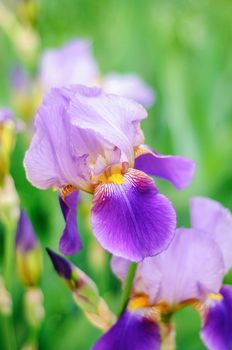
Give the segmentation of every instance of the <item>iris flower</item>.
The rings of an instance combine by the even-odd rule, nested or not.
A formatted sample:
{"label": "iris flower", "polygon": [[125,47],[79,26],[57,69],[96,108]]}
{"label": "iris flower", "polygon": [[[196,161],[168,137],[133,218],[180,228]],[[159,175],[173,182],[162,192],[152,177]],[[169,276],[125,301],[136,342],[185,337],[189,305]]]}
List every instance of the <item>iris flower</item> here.
{"label": "iris flower", "polygon": [[96,61],[93,55],[91,44],[88,40],[80,39],[76,39],[67,43],[60,48],[54,49],[46,49],[41,58],[39,72],[39,82],[43,89],[46,91],[52,87],[60,87],[75,84],[83,84],[88,86],[99,85],[108,93],[112,93],[131,98],[148,108],[154,103],[155,99],[154,91],[137,74],[131,73],[129,74],[111,73],[105,76],[101,75]]}
{"label": "iris flower", "polygon": [[45,97],[35,119],[36,131],[25,157],[24,163],[28,180],[35,186],[41,189],[55,188],[60,190],[61,207],[66,221],[66,226],[60,242],[60,251],[67,255],[75,254],[81,247],[81,242],[76,230],[76,209],[78,202],[78,189],[93,194],[93,199],[91,213],[91,223],[94,235],[103,247],[115,255],[123,257],[133,261],[139,261],[148,256],[152,256],[159,253],[167,247],[172,239],[175,231],[176,219],[175,210],[167,197],[159,193],[157,186],[147,174],[156,176],[166,179],[179,189],[186,187],[191,181],[195,167],[194,162],[179,156],[164,156],[154,152],[142,145],[144,138],[139,124],[147,115],[145,109],[135,102],[126,98],[104,93],[98,88],[90,88],[78,85],[67,88],[53,88]]}
{"label": "iris flower", "polygon": [[[232,348],[232,286],[222,285],[224,275],[232,265],[232,255],[231,251],[232,241],[232,214],[218,203],[209,199],[195,197],[191,203],[191,216],[192,228],[178,228],[174,238],[168,249],[158,256],[145,259],[139,264],[129,302],[126,309],[117,322],[96,344],[92,349],[97,350],[130,350],[160,350],[163,326],[170,327],[172,315],[177,311],[186,306],[192,306],[199,312],[202,322],[201,339],[209,350],[228,350]],[[123,282],[128,268],[128,262],[120,258],[114,257],[112,261],[112,269]]]}

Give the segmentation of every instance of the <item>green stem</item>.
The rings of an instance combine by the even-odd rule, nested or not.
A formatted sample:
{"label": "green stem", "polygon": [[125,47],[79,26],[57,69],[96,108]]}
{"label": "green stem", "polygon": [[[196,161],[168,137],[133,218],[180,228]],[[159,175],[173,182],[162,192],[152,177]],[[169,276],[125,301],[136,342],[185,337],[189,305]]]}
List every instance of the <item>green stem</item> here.
{"label": "green stem", "polygon": [[123,290],[122,293],[121,301],[119,311],[119,315],[121,315],[127,305],[131,290],[133,282],[137,267],[137,265],[135,262],[131,262],[129,267]]}
{"label": "green stem", "polygon": [[[14,259],[14,226],[8,220],[4,220],[4,226],[5,230],[4,234],[5,242],[4,248],[3,265],[4,285],[5,284],[7,291],[11,293],[11,284],[12,270],[12,266]],[[14,326],[13,322],[12,313],[8,315],[2,315],[2,320],[4,331],[6,346],[6,350],[16,350],[16,343]]]}
{"label": "green stem", "polygon": [[3,347],[5,350],[16,350],[16,343],[14,331],[12,318],[11,315],[1,315],[0,318],[0,323],[2,327],[2,333],[3,339],[1,340],[3,343],[4,344]]}

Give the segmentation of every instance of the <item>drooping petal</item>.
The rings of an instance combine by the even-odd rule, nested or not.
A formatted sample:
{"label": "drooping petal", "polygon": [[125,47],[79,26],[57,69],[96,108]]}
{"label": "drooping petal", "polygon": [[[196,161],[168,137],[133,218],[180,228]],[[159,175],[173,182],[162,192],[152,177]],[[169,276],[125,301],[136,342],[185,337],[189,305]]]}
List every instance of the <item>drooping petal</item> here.
{"label": "drooping petal", "polygon": [[91,130],[103,137],[103,139],[111,143],[121,150],[122,156],[122,161],[128,161],[132,166],[134,161],[134,148],[143,142],[143,135],[140,129],[139,124],[142,119],[146,118],[147,113],[143,107],[137,103],[129,99],[119,96],[103,93],[101,89],[95,88],[88,88],[80,85],[76,90],[75,96],[72,100],[70,105],[69,112],[73,125],[85,130]]}
{"label": "drooping petal", "polygon": [[207,308],[202,330],[201,333],[201,337],[204,343],[209,350],[228,350],[232,348],[232,286],[223,286],[220,291],[222,298],[217,300],[211,300],[211,304]]}
{"label": "drooping petal", "polygon": [[40,66],[39,79],[42,86],[45,90],[55,86],[58,87],[67,86],[73,84],[85,84],[90,86],[93,85],[98,75],[98,68],[91,51],[91,43],[85,40],[77,39],[69,42],[60,48],[54,49],[49,49],[44,52],[41,58]]}
{"label": "drooping petal", "polygon": [[217,293],[221,285],[224,273],[224,264],[221,252],[214,240],[203,232],[195,229],[182,229],[178,229],[174,238],[167,250],[155,257],[145,259],[141,264],[137,272],[144,288],[144,293],[150,296],[151,301],[163,300],[171,304],[179,303],[189,299],[202,299],[207,292]]}
{"label": "drooping petal", "polygon": [[159,177],[168,181],[172,184],[179,190],[181,190],[188,186],[192,180],[193,176],[195,172],[195,162],[189,159],[180,156],[162,155],[150,149],[146,146],[140,146],[137,151],[137,156],[135,160],[135,168],[145,172],[149,175]]}
{"label": "drooping petal", "polygon": [[232,255],[231,251],[232,243],[232,215],[230,211],[217,202],[208,198],[200,197],[192,198],[190,205],[190,210],[192,227],[202,230],[209,233],[214,239],[219,246],[223,254],[225,265],[226,270],[232,267]]}
{"label": "drooping petal", "polygon": [[16,234],[16,249],[20,249],[23,253],[26,253],[34,248],[38,245],[38,241],[33,227],[25,211],[21,210],[20,217],[18,223]]}
{"label": "drooping petal", "polygon": [[111,73],[104,77],[102,84],[102,87],[104,91],[133,99],[144,106],[148,108],[154,103],[155,99],[155,94],[151,87],[150,87],[137,75],[132,73],[130,74],[125,74]]}
{"label": "drooping petal", "polygon": [[159,193],[153,181],[145,174],[137,170],[130,169],[124,176],[121,184],[111,183],[98,185],[95,191],[94,196],[91,217],[91,221],[94,234],[102,246],[114,254],[133,261],[141,261],[144,257],[156,255],[167,248],[174,235],[176,223],[176,218],[175,211],[171,203],[167,198]]}
{"label": "drooping petal", "polygon": [[159,350],[161,341],[160,336],[159,327],[155,323],[144,317],[138,314],[134,313],[130,313],[126,311],[120,318],[114,326],[105,334],[101,337],[93,347],[92,350],[155,350]]}
{"label": "drooping petal", "polygon": [[59,248],[62,253],[66,255],[72,255],[79,251],[82,247],[81,239],[80,238],[77,227],[77,220],[76,216],[77,216],[76,212],[79,199],[79,191],[75,191],[70,194],[64,198],[59,197],[61,209],[66,223],[65,228],[61,237],[59,245]]}

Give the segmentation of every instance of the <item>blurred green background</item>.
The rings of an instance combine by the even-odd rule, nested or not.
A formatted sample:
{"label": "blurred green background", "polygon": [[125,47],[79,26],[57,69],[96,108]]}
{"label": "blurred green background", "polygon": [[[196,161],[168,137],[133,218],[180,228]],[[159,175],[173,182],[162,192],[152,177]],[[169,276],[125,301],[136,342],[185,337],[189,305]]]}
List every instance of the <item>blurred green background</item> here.
{"label": "blurred green background", "polygon": [[[232,96],[232,2],[228,0],[195,0],[190,1],[158,0],[42,0],[39,4],[39,13],[34,26],[41,40],[41,52],[46,48],[59,46],[72,38],[79,37],[89,38],[93,41],[94,53],[103,74],[112,71],[139,73],[155,90],[157,97],[156,102],[143,126],[147,143],[160,152],[184,155],[197,160],[197,169],[195,179],[189,188],[183,192],[177,192],[168,184],[158,180],[161,190],[171,198],[177,210],[179,225],[189,225],[188,200],[192,195],[205,195],[220,201],[224,205],[232,209]],[[92,327],[74,304],[70,293],[63,282],[57,277],[46,254],[44,253],[45,268],[41,283],[45,298],[46,316],[39,338],[40,349],[73,350],[88,350],[101,333]],[[56,250],[58,239],[63,227],[63,219],[60,213],[56,193],[49,191],[40,191],[32,187],[26,180],[22,162],[24,154],[30,139],[21,133],[18,137],[12,160],[11,171],[23,206],[29,213],[43,246],[48,246]],[[78,212],[80,233],[84,242],[84,250],[71,259],[94,279],[99,286],[101,293],[109,303],[113,310],[117,310],[120,294],[120,286],[110,271],[108,262],[110,257],[96,247],[88,222],[88,206],[85,199]],[[185,309],[175,316],[177,324],[177,350],[199,350],[204,348],[199,338],[200,321],[197,314],[191,309]],[[11,98],[9,77],[12,67],[21,61],[8,36],[0,30],[0,105],[11,105]],[[14,274],[14,319],[18,344],[22,344],[26,333],[22,312],[22,302],[23,288]],[[16,2],[6,2],[16,14],[20,0]],[[232,278],[228,275],[227,282],[231,282]],[[36,68],[28,66],[31,72]]]}

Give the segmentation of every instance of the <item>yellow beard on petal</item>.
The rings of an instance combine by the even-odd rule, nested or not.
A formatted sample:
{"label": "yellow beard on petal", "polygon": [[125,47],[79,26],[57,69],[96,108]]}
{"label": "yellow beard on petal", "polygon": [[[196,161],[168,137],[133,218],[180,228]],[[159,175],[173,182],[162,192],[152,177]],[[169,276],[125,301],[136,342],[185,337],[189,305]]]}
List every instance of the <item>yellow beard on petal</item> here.
{"label": "yellow beard on petal", "polygon": [[109,177],[108,177],[107,181],[108,183],[112,183],[120,185],[120,184],[124,183],[125,180],[124,179],[123,175],[119,173],[120,174],[113,174]]}
{"label": "yellow beard on petal", "polygon": [[148,298],[148,296],[144,295],[136,297],[132,299],[131,299],[129,303],[128,308],[130,311],[134,311],[141,308],[146,307],[149,305]]}
{"label": "yellow beard on petal", "polygon": [[223,296],[219,293],[208,293],[208,297],[216,301],[222,300],[223,298]]}
{"label": "yellow beard on petal", "polygon": [[102,183],[111,184],[115,184],[120,185],[124,183],[125,181],[125,179],[123,175],[127,169],[125,171],[123,164],[119,166],[113,166],[109,168],[102,174],[98,177],[98,182]]}

